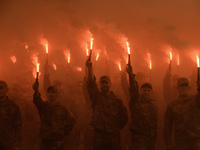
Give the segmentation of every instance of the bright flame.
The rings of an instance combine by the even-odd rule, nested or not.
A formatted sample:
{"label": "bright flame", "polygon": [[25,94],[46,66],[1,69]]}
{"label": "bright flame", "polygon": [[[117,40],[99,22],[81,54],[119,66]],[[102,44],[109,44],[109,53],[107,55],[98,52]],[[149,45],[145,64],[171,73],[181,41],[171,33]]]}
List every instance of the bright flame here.
{"label": "bright flame", "polygon": [[90,48],[92,51],[93,45],[93,38],[91,38],[90,44]]}
{"label": "bright flame", "polygon": [[147,53],[148,58],[149,68],[152,69],[152,64],[151,57],[150,53]]}
{"label": "bright flame", "polygon": [[66,50],[64,50],[63,53],[65,57],[65,59],[69,64],[70,62],[70,50],[68,49]]}
{"label": "bright flame", "polygon": [[179,54],[177,57],[177,64],[179,67],[180,63]]}
{"label": "bright flame", "polygon": [[70,53],[68,53],[68,65],[70,62]]}
{"label": "bright flame", "polygon": [[96,61],[98,61],[99,55],[99,53],[97,53],[96,57]]}
{"label": "bright flame", "polygon": [[170,60],[172,60],[172,52],[170,52]]}
{"label": "bright flame", "polygon": [[48,44],[45,44],[46,50],[47,55],[48,53]]}
{"label": "bright flame", "polygon": [[87,48],[87,44],[86,46],[86,55],[89,56],[89,49]]}
{"label": "bright flame", "polygon": [[118,64],[118,65],[120,72],[122,70],[120,61]]}
{"label": "bright flame", "polygon": [[17,63],[15,62],[17,61],[15,56],[14,55],[10,57],[10,58],[13,63]]}
{"label": "bright flame", "polygon": [[41,64],[37,63],[37,72],[39,72],[39,65]]}
{"label": "bright flame", "polygon": [[82,71],[82,68],[80,67],[76,67],[76,70],[80,72]]}
{"label": "bright flame", "polygon": [[199,58],[200,57],[196,56],[197,60],[197,67],[200,67]]}
{"label": "bright flame", "polygon": [[57,68],[56,64],[54,63],[53,62],[52,66],[55,71]]}
{"label": "bright flame", "polygon": [[152,69],[152,63],[150,59],[149,68]]}
{"label": "bright flame", "polygon": [[129,44],[130,43],[126,42],[127,46],[127,51],[129,55],[130,53],[130,49]]}

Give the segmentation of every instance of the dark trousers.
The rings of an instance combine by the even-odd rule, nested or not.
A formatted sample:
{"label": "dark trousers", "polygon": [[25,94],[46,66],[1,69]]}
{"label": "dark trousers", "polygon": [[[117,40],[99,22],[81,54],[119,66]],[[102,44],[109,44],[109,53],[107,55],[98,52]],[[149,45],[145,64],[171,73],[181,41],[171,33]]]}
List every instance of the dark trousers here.
{"label": "dark trousers", "polygon": [[94,131],[93,144],[93,150],[121,150],[120,143],[120,132],[119,134],[111,133],[104,131],[96,130]]}
{"label": "dark trousers", "polygon": [[46,139],[42,139],[41,143],[41,147],[40,150],[65,150],[65,146],[64,141],[58,141]]}

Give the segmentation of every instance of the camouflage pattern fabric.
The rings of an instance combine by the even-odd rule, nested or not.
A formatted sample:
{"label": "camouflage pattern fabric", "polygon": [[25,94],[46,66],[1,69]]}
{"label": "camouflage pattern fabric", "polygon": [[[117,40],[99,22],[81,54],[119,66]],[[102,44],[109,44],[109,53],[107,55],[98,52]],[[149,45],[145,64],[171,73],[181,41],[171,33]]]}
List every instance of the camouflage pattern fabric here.
{"label": "camouflage pattern fabric", "polygon": [[72,115],[65,107],[61,105],[57,102],[53,103],[46,101],[47,102],[42,101],[42,100],[39,93],[35,93],[34,96],[33,101],[37,108],[40,116],[41,122],[40,137],[44,140],[59,141],[63,141],[65,136],[69,134],[73,127],[75,122],[73,117],[72,116]]}
{"label": "camouflage pattern fabric", "polygon": [[5,101],[1,101],[0,104],[0,146],[2,150],[9,150],[13,148],[14,147],[19,147],[21,143],[22,139],[22,125],[21,114],[19,108],[14,102],[7,98]]}
{"label": "camouflage pattern fabric", "polygon": [[[120,138],[120,130],[124,127],[127,122],[127,117],[128,119],[127,112],[127,111],[121,99],[116,96],[113,92],[111,92],[106,96],[102,95],[102,94],[97,87],[97,85],[95,81],[90,81],[87,86],[88,90],[88,91],[92,105],[93,110],[93,114],[91,124],[94,128],[94,129],[108,134],[112,134],[116,135],[116,138]],[[94,139],[100,139],[105,141],[106,140],[104,137],[97,134],[94,134]],[[116,141],[118,142],[114,144],[119,144],[119,141]]]}
{"label": "camouflage pattern fabric", "polygon": [[154,149],[156,141],[157,135],[157,107],[153,104],[153,100],[151,99],[145,99],[140,96],[139,93],[138,85],[136,80],[134,74],[130,74],[129,77],[130,89],[130,100],[129,104],[131,115],[131,122],[130,129],[132,133],[132,149],[138,149],[136,148],[140,145],[144,147],[144,148],[141,149],[148,149],[148,147],[154,147],[151,149]]}
{"label": "camouflage pattern fabric", "polygon": [[192,96],[188,96],[190,97],[184,98],[185,99],[180,98],[177,100],[171,102],[171,104],[169,104],[165,113],[165,118],[164,133],[165,143],[166,147],[172,147],[172,129],[174,126],[175,132],[175,147],[182,144],[178,144],[180,143],[186,143],[184,144],[185,146],[189,138],[188,131],[187,133],[186,121],[188,117],[189,108],[190,108],[192,101],[193,103],[194,97]]}

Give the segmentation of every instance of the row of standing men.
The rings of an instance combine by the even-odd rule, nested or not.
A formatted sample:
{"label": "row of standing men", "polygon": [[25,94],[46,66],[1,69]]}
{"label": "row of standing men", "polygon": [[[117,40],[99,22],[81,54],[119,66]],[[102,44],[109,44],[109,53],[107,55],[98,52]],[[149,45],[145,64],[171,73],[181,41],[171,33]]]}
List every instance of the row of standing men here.
{"label": "row of standing men", "polygon": [[[111,79],[107,76],[102,76],[99,81],[99,87],[97,86],[96,79],[93,73],[92,64],[89,60],[86,61],[87,73],[87,91],[89,98],[92,110],[91,111],[86,103],[71,104],[68,98],[59,90],[58,86],[52,86],[49,79],[48,66],[45,67],[44,88],[46,92],[47,101],[42,100],[39,90],[39,82],[33,85],[34,92],[33,101],[36,107],[30,107],[24,104],[27,101],[21,101],[24,107],[21,109],[11,100],[7,98],[8,87],[5,81],[0,81],[0,118],[1,123],[0,134],[0,146],[3,150],[20,149],[33,149],[50,150],[78,149],[111,150],[121,150],[120,132],[128,122],[128,114],[123,101],[110,90],[111,84]],[[199,139],[200,135],[199,129],[200,123],[199,115],[200,109],[200,102],[199,94],[192,96],[189,94],[190,88],[189,82],[187,78],[178,78],[176,85],[177,89],[178,97],[173,96],[174,100],[168,104],[165,114],[164,121],[164,136],[166,148],[168,150],[174,149],[179,150],[200,149],[200,143]],[[128,104],[130,111],[131,124],[130,122],[131,143],[130,150],[154,150],[157,137],[157,130],[158,112],[152,96],[153,88],[150,83],[144,83],[139,86],[132,71],[131,66],[127,65],[127,72],[129,77],[129,92],[130,100]],[[166,98],[172,99],[171,95],[176,92],[167,88],[163,94],[166,94]],[[123,78],[127,77],[122,75],[122,86],[128,87],[127,83]],[[38,142],[36,138],[29,138],[37,136],[38,131],[42,142]],[[92,130],[87,124],[91,117]],[[73,146],[77,139],[79,142],[79,147]],[[29,115],[28,111],[35,111],[35,115]],[[78,95],[77,92],[72,90],[70,94]],[[128,88],[122,88],[127,95]],[[65,106],[73,110],[73,115]],[[165,87],[170,83],[164,80]],[[75,136],[71,136],[70,132],[75,132]],[[24,138],[22,139],[22,128]],[[80,95],[76,98],[80,100]],[[58,81],[54,84],[60,84]],[[32,143],[41,143],[35,145]],[[75,126],[79,123],[79,127]],[[75,127],[77,131],[73,131]],[[26,109],[26,112],[21,111]],[[33,122],[33,120],[38,120]]]}

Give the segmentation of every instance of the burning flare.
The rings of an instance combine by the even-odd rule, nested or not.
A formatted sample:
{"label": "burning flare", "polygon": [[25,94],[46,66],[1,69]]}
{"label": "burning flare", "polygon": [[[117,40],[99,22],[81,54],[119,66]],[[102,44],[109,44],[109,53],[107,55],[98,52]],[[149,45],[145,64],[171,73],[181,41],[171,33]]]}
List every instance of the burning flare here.
{"label": "burning flare", "polygon": [[96,61],[98,61],[99,57],[99,53],[97,53],[96,57]]}
{"label": "burning flare", "polygon": [[47,55],[48,53],[48,44],[45,44],[46,50]]}
{"label": "burning flare", "polygon": [[17,61],[15,56],[14,55],[10,57],[10,58],[13,63],[17,63],[15,62]]}
{"label": "burning flare", "polygon": [[37,61],[37,71],[39,74],[39,65],[40,65]]}
{"label": "burning flare", "polygon": [[172,59],[172,52],[170,52],[170,62]]}
{"label": "burning flare", "polygon": [[152,64],[151,59],[149,63],[149,68],[152,69]]}
{"label": "burning flare", "polygon": [[196,55],[197,63],[197,67],[200,67],[199,57],[197,56]]}
{"label": "burning flare", "polygon": [[87,44],[86,46],[86,55],[89,56],[89,49],[87,48]]}
{"label": "burning flare", "polygon": [[127,46],[127,51],[130,56],[130,51],[129,42],[126,42]]}
{"label": "burning flare", "polygon": [[92,51],[93,45],[93,38],[91,38],[90,43],[90,48]]}
{"label": "burning flare", "polygon": [[70,53],[68,53],[68,65],[70,62]]}
{"label": "burning flare", "polygon": [[120,71],[122,71],[121,64],[119,61],[118,66]]}

